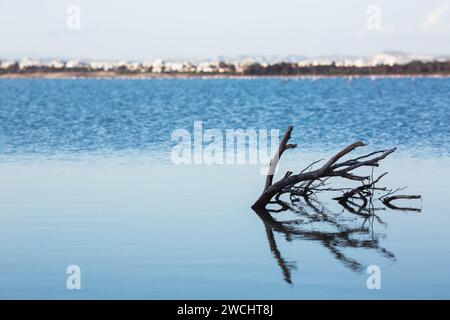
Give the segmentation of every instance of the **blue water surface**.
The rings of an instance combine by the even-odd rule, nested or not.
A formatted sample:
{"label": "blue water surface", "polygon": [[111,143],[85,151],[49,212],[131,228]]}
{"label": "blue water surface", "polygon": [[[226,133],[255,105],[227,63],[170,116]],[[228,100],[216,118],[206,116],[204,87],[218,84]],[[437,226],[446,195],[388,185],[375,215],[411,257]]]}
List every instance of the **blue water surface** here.
{"label": "blue water surface", "polygon": [[[357,299],[450,298],[450,202],[448,198],[450,174],[450,78],[339,78],[307,79],[260,78],[256,79],[49,80],[0,79],[0,299],[91,299],[95,298],[156,299],[329,299]],[[202,121],[204,129],[283,129],[294,124],[292,142],[300,144],[296,150],[288,150],[280,162],[281,172],[301,170],[314,160],[326,158],[349,143],[360,139],[370,144],[360,152],[397,146],[397,152],[383,161],[373,174],[389,173],[381,182],[391,188],[409,186],[401,193],[422,195],[422,199],[399,203],[422,211],[397,211],[384,208],[376,211],[378,218],[369,219],[347,212],[329,196],[319,196],[314,203],[320,212],[338,221],[340,230],[356,229],[349,239],[334,238],[332,225],[316,221],[300,224],[302,234],[291,236],[269,227],[250,207],[260,194],[265,179],[258,165],[174,165],[171,160],[171,133],[177,129],[193,130],[194,121]],[[70,264],[81,268],[81,290],[69,290],[66,284]],[[367,287],[367,266],[377,265],[381,271],[381,288],[372,290]],[[299,217],[284,211],[273,216],[281,222]],[[342,187],[350,182],[338,181],[336,187]]]}
{"label": "blue water surface", "polygon": [[74,80],[0,80],[0,154],[73,154],[89,152],[169,151],[171,146],[170,135],[176,129],[184,128],[192,132],[194,121],[202,121],[204,129],[215,128],[223,130],[229,128],[284,129],[289,125],[295,125],[294,138],[305,149],[331,148],[357,140],[362,140],[375,146],[394,145],[418,150],[431,148],[437,153],[448,154],[450,143],[449,127],[450,121],[450,78],[360,78],[356,79],[338,78],[312,80],[308,79],[173,79],[135,80],[98,80],[94,79]]}

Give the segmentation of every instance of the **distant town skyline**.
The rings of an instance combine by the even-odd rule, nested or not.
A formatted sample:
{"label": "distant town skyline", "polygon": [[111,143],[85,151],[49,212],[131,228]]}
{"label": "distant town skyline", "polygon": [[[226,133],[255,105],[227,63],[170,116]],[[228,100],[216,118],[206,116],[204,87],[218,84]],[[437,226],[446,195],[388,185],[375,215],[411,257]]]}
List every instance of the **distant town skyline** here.
{"label": "distant town skyline", "polygon": [[349,0],[336,1],[288,0],[235,0],[221,1],[199,0],[186,1],[178,0],[156,0],[152,1],[136,0],[121,1],[113,0],[44,0],[32,2],[23,0],[8,1],[0,0],[0,58],[20,59],[24,57],[95,60],[135,60],[211,58],[221,56],[280,56],[299,55],[311,57],[334,56],[368,56],[387,51],[398,51],[420,55],[450,55],[450,0],[401,0],[397,1]]}
{"label": "distant town skyline", "polygon": [[128,63],[138,63],[142,64],[151,63],[173,63],[178,64],[182,63],[199,64],[213,62],[252,63],[258,63],[269,64],[285,62],[288,63],[297,63],[300,65],[327,65],[334,62],[338,65],[372,65],[383,64],[387,65],[400,64],[404,64],[413,61],[450,61],[450,54],[431,55],[427,54],[418,54],[396,51],[385,51],[370,55],[361,56],[355,55],[324,55],[318,56],[296,55],[221,55],[202,58],[196,57],[191,58],[187,57],[171,58],[166,58],[162,57],[154,59],[103,59],[52,57],[36,57],[32,56],[14,57],[0,56],[0,64],[17,62],[23,64],[33,64],[72,63],[111,63],[115,64]]}

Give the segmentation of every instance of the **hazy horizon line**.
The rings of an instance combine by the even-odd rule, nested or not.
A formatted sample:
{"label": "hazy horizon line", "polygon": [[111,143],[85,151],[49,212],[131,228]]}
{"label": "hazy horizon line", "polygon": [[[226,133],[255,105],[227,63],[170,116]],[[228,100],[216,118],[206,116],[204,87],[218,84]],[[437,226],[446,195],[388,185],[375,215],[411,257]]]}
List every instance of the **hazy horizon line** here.
{"label": "hazy horizon line", "polygon": [[97,61],[119,61],[123,60],[128,61],[143,61],[150,60],[177,61],[182,60],[189,61],[210,60],[233,59],[239,58],[243,59],[248,58],[298,58],[309,59],[332,58],[369,58],[381,54],[403,55],[435,58],[450,57],[450,53],[419,53],[397,50],[385,50],[367,54],[350,54],[343,53],[327,54],[313,55],[297,53],[277,54],[276,53],[270,54],[261,53],[261,54],[242,53],[234,54],[219,54],[215,55],[191,57],[185,56],[164,56],[143,58],[131,58],[127,57],[119,58],[84,57],[68,56],[29,54],[0,54],[0,60],[20,60],[25,59],[48,60],[60,60]]}

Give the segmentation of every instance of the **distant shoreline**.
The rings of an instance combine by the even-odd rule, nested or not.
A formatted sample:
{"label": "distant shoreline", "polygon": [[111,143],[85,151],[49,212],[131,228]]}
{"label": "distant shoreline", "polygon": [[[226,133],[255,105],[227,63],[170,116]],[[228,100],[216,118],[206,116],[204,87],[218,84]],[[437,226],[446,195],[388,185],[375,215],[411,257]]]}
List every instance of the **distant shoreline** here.
{"label": "distant shoreline", "polygon": [[232,74],[193,74],[171,73],[152,73],[126,74],[114,72],[100,71],[102,72],[41,72],[19,73],[8,73],[0,74],[0,79],[144,79],[222,79],[244,79],[267,78],[300,78],[351,78],[450,78],[450,73],[409,73],[361,74],[300,74],[286,75],[282,74],[262,75]]}

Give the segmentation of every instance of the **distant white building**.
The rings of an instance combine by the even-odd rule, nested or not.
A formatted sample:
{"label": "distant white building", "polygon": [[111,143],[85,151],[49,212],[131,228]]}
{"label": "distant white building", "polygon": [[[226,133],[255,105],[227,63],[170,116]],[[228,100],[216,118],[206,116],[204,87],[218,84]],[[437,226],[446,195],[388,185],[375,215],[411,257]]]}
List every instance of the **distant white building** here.
{"label": "distant white building", "polygon": [[14,65],[16,62],[17,61],[10,60],[8,61],[1,61],[0,65],[0,69],[7,69]]}
{"label": "distant white building", "polygon": [[101,71],[107,71],[111,70],[115,68],[115,64],[111,62],[101,61],[92,61],[89,63],[89,67],[94,70]]}
{"label": "distant white building", "polygon": [[214,72],[215,69],[213,65],[212,66],[210,62],[200,62],[197,66],[196,71],[199,73],[210,73]]}
{"label": "distant white building", "polygon": [[392,66],[395,64],[400,62],[397,56],[395,56],[391,54],[383,53],[379,53],[371,58],[371,64],[372,66],[383,65],[387,65]]}
{"label": "distant white building", "polygon": [[139,71],[143,68],[141,68],[141,64],[137,62],[133,62],[131,63],[126,65],[127,69],[133,71]]}
{"label": "distant white building", "polygon": [[165,64],[165,72],[182,72],[184,67],[183,63],[175,62],[168,62],[166,63]]}
{"label": "distant white building", "polygon": [[39,60],[32,60],[27,58],[23,58],[19,63],[19,67],[20,69],[24,69],[33,67],[37,67],[41,66],[41,64]]}
{"label": "distant white building", "polygon": [[328,66],[332,65],[334,61],[330,59],[325,58],[325,59],[316,59],[312,61],[311,65],[314,66]]}
{"label": "distant white building", "polygon": [[63,69],[65,67],[65,63],[59,60],[53,60],[47,65],[50,67],[54,69]]}
{"label": "distant white building", "polygon": [[67,61],[65,67],[66,65],[66,68],[70,69],[79,68],[83,66],[83,64],[82,64],[77,60],[69,60],[71,61]]}
{"label": "distant white building", "polygon": [[162,73],[164,71],[165,67],[165,63],[164,61],[160,59],[157,59],[153,61],[151,65],[153,74],[154,73]]}

